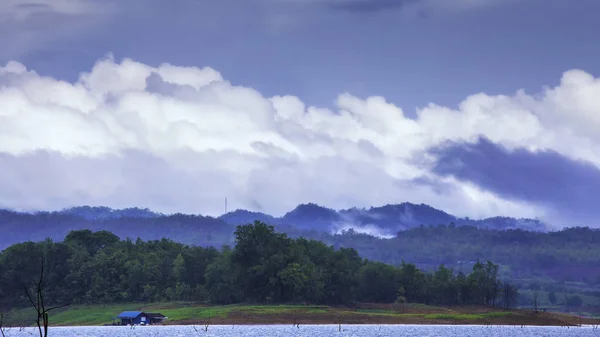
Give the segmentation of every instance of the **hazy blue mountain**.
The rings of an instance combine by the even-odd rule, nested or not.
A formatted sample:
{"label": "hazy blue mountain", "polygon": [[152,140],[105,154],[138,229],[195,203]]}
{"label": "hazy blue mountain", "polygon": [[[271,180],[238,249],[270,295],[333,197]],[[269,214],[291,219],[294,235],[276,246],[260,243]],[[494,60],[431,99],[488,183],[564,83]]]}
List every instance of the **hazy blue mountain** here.
{"label": "hazy blue mountain", "polygon": [[421,225],[447,225],[453,223],[458,226],[467,225],[483,228],[500,229],[519,229],[537,231],[548,231],[547,225],[537,220],[531,219],[519,219],[507,217],[496,217],[481,219],[460,218],[425,204],[414,204],[410,203],[392,204],[367,209],[351,208],[338,211],[312,203],[298,205],[295,209],[280,217],[274,217],[264,213],[239,210],[225,214],[219,218],[229,223],[234,224],[248,223],[258,219],[273,224],[294,226],[299,229],[329,231],[353,228],[360,229],[368,226],[372,229],[375,227],[386,233],[394,233],[399,230],[403,230],[417,227]]}
{"label": "hazy blue mountain", "polygon": [[108,230],[123,238],[129,237],[133,239],[139,237],[145,240],[167,238],[189,244],[204,245],[212,245],[231,244],[235,226],[259,220],[274,225],[280,230],[294,236],[320,237],[322,233],[340,232],[352,228],[359,232],[380,236],[393,237],[399,231],[418,227],[422,225],[448,225],[453,223],[457,226],[467,225],[498,230],[519,229],[534,231],[547,231],[546,225],[536,220],[505,217],[496,217],[485,219],[477,219],[459,218],[427,205],[406,203],[364,209],[352,208],[338,211],[312,203],[300,205],[280,218],[268,214],[243,210],[232,211],[217,218],[207,216],[178,214],[166,215],[154,212],[148,209],[132,208],[117,210],[106,207],[81,206],[53,212],[22,213],[0,209],[0,249],[12,244],[29,240],[38,241],[47,238],[61,241],[70,230],[79,229]]}
{"label": "hazy blue mountain", "polygon": [[71,215],[90,220],[110,219],[127,218],[154,218],[164,215],[152,211],[146,208],[136,208],[114,209],[107,207],[97,206],[99,207],[82,206],[65,209],[57,213]]}
{"label": "hazy blue mountain", "polygon": [[374,225],[384,229],[396,231],[416,227],[422,224],[427,225],[449,224],[456,221],[456,217],[427,205],[422,204],[420,205],[408,203],[389,205],[378,207],[372,207],[369,209],[361,209],[353,208],[340,211],[345,219],[360,226],[370,225]]}
{"label": "hazy blue mountain", "polygon": [[182,214],[149,216],[147,212],[142,212],[142,217],[123,216],[132,214],[124,211],[122,216],[108,216],[95,214],[74,212],[43,212],[32,214],[4,210],[0,210],[0,251],[14,243],[30,241],[42,241],[47,238],[57,241],[62,240],[71,230],[88,229],[95,231],[107,230],[123,238],[150,240],[158,240],[166,238],[182,243],[205,246],[213,245],[232,244],[235,226],[217,218]]}
{"label": "hazy blue mountain", "polygon": [[229,224],[238,225],[250,223],[256,220],[272,224],[276,222],[276,218],[270,215],[258,212],[255,212],[244,210],[239,209],[222,215],[218,218]]}
{"label": "hazy blue mountain", "polygon": [[302,204],[286,214],[279,220],[280,223],[294,226],[301,229],[314,229],[328,231],[332,228],[333,225],[341,221],[342,219],[340,215],[337,211],[312,203]]}
{"label": "hazy blue mountain", "polygon": [[480,228],[505,229],[520,229],[532,231],[548,231],[550,228],[544,223],[538,220],[532,219],[519,219],[508,217],[502,217],[498,216],[484,219],[476,220],[465,218],[457,219],[454,224],[461,225],[468,225]]}

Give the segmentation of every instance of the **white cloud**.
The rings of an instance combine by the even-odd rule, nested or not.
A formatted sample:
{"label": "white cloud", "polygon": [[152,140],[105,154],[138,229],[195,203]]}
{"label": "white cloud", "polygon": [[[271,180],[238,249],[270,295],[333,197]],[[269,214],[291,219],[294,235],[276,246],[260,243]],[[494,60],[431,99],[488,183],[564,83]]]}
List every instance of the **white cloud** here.
{"label": "white cloud", "polygon": [[229,197],[231,207],[254,209],[280,214],[302,202],[314,202],[336,208],[376,205],[406,201],[429,204],[461,216],[479,217],[496,215],[543,216],[545,210],[537,206],[504,199],[474,185],[436,176],[414,159],[427,149],[449,140],[473,142],[481,135],[510,148],[551,149],[571,158],[587,160],[600,167],[600,140],[595,130],[600,130],[600,80],[575,69],[564,74],[560,85],[533,97],[521,92],[511,96],[472,95],[463,101],[458,110],[432,105],[419,110],[416,119],[407,118],[403,111],[381,97],[358,98],[346,93],[338,97],[336,111],[306,105],[297,97],[264,97],[254,89],[232,85],[212,68],[185,68],[167,64],[153,67],[127,59],[119,63],[109,56],[101,60],[74,84],[41,76],[19,63],[11,62],[0,69],[0,161],[3,172],[0,182],[0,205],[20,209],[54,209],[81,204],[100,204],[116,207],[143,206],[166,212],[178,211],[217,214],[221,212],[223,197]]}

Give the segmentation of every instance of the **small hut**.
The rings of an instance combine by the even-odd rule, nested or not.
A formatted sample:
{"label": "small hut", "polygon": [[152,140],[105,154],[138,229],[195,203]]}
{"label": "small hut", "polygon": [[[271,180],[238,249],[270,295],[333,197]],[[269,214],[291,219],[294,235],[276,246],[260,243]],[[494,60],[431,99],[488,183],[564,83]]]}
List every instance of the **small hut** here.
{"label": "small hut", "polygon": [[149,324],[149,321],[147,316],[144,312],[140,311],[125,311],[120,313],[117,317],[120,321],[121,326],[122,325],[142,325]]}
{"label": "small hut", "polygon": [[119,325],[146,325],[159,324],[164,322],[167,318],[163,314],[159,313],[147,313],[140,311],[125,311],[120,313],[117,317],[120,321]]}

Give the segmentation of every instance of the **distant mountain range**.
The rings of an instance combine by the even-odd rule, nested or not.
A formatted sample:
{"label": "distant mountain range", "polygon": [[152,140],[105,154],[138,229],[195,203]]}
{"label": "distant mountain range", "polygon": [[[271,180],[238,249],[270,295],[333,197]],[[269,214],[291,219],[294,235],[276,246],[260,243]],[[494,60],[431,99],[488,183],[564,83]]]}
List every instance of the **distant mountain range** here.
{"label": "distant mountain range", "polygon": [[[394,235],[396,231],[404,230],[424,225],[448,225],[452,223],[458,226],[469,225],[478,227],[502,230],[509,229],[520,229],[534,231],[545,231],[549,229],[547,225],[539,220],[529,219],[520,219],[508,217],[496,217],[480,219],[459,218],[445,212],[424,204],[401,203],[363,209],[353,208],[341,210],[335,210],[312,203],[299,205],[295,208],[281,217],[275,217],[268,214],[239,209],[222,215],[217,218],[231,225],[237,225],[249,223],[258,220],[271,224],[292,226],[302,230],[316,230],[329,232],[346,229],[376,228]],[[129,208],[117,210],[106,207],[100,207],[80,206],[63,210],[56,213],[79,217],[89,220],[102,220],[126,218],[144,218],[148,219],[169,216],[146,209],[136,208]],[[52,214],[48,212],[41,212],[38,214]]]}
{"label": "distant mountain range", "polygon": [[376,232],[394,236],[396,232],[424,225],[451,225],[462,226],[467,225],[484,228],[503,230],[510,229],[520,229],[532,231],[548,231],[549,227],[541,221],[532,219],[519,219],[508,217],[496,217],[480,219],[459,218],[445,212],[424,204],[403,203],[365,209],[351,208],[338,211],[312,203],[298,205],[295,209],[280,217],[274,217],[268,214],[243,210],[237,210],[218,217],[230,224],[242,224],[257,220],[275,224],[290,225],[304,230],[336,231],[353,228],[357,231]]}
{"label": "distant mountain range", "polygon": [[[374,226],[384,231],[388,231],[392,233],[424,225],[448,225],[452,223],[458,226],[469,225],[478,227],[502,230],[509,229],[520,229],[534,231],[545,231],[549,230],[548,226],[539,220],[507,217],[494,217],[482,219],[459,218],[425,204],[415,204],[409,203],[393,204],[365,209],[351,208],[338,211],[312,203],[299,205],[295,208],[281,217],[275,217],[268,214],[240,209],[222,215],[217,218],[228,224],[235,225],[250,223],[259,220],[270,224],[287,225],[309,230],[334,231],[338,229],[360,228],[368,226]],[[89,220],[102,220],[126,218],[153,218],[169,216],[161,213],[157,213],[145,208],[112,209],[108,207],[102,207],[81,206],[63,210],[58,212],[40,212],[35,214],[50,214],[55,213],[79,217]]]}
{"label": "distant mountain range", "polygon": [[148,240],[167,238],[184,243],[200,245],[213,245],[232,244],[234,226],[259,220],[274,225],[280,230],[294,236],[318,237],[321,233],[326,234],[338,233],[352,229],[356,232],[383,237],[393,237],[399,231],[417,227],[421,225],[451,225],[462,226],[467,225],[498,230],[513,229],[521,229],[531,231],[546,231],[550,229],[544,223],[531,219],[518,219],[507,217],[498,217],[476,220],[465,218],[459,218],[427,205],[406,203],[363,209],[354,208],[342,210],[334,210],[311,203],[300,205],[281,217],[245,210],[236,210],[217,217],[212,217],[197,215],[173,214],[167,215],[140,208],[114,209],[103,207],[80,206],[53,212],[41,212],[29,213],[0,210],[0,250],[14,243],[29,241],[39,241],[48,238],[61,241],[69,231],[81,229],[108,230],[123,238],[127,237]]}

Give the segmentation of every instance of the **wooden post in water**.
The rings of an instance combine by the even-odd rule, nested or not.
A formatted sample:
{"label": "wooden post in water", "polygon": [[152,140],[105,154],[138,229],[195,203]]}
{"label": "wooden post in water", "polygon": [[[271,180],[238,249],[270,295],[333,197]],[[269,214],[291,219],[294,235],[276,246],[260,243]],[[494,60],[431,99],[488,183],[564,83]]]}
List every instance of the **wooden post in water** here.
{"label": "wooden post in water", "polygon": [[337,319],[338,327],[338,331],[340,332],[342,331],[341,327],[342,319],[342,315],[338,313]]}

